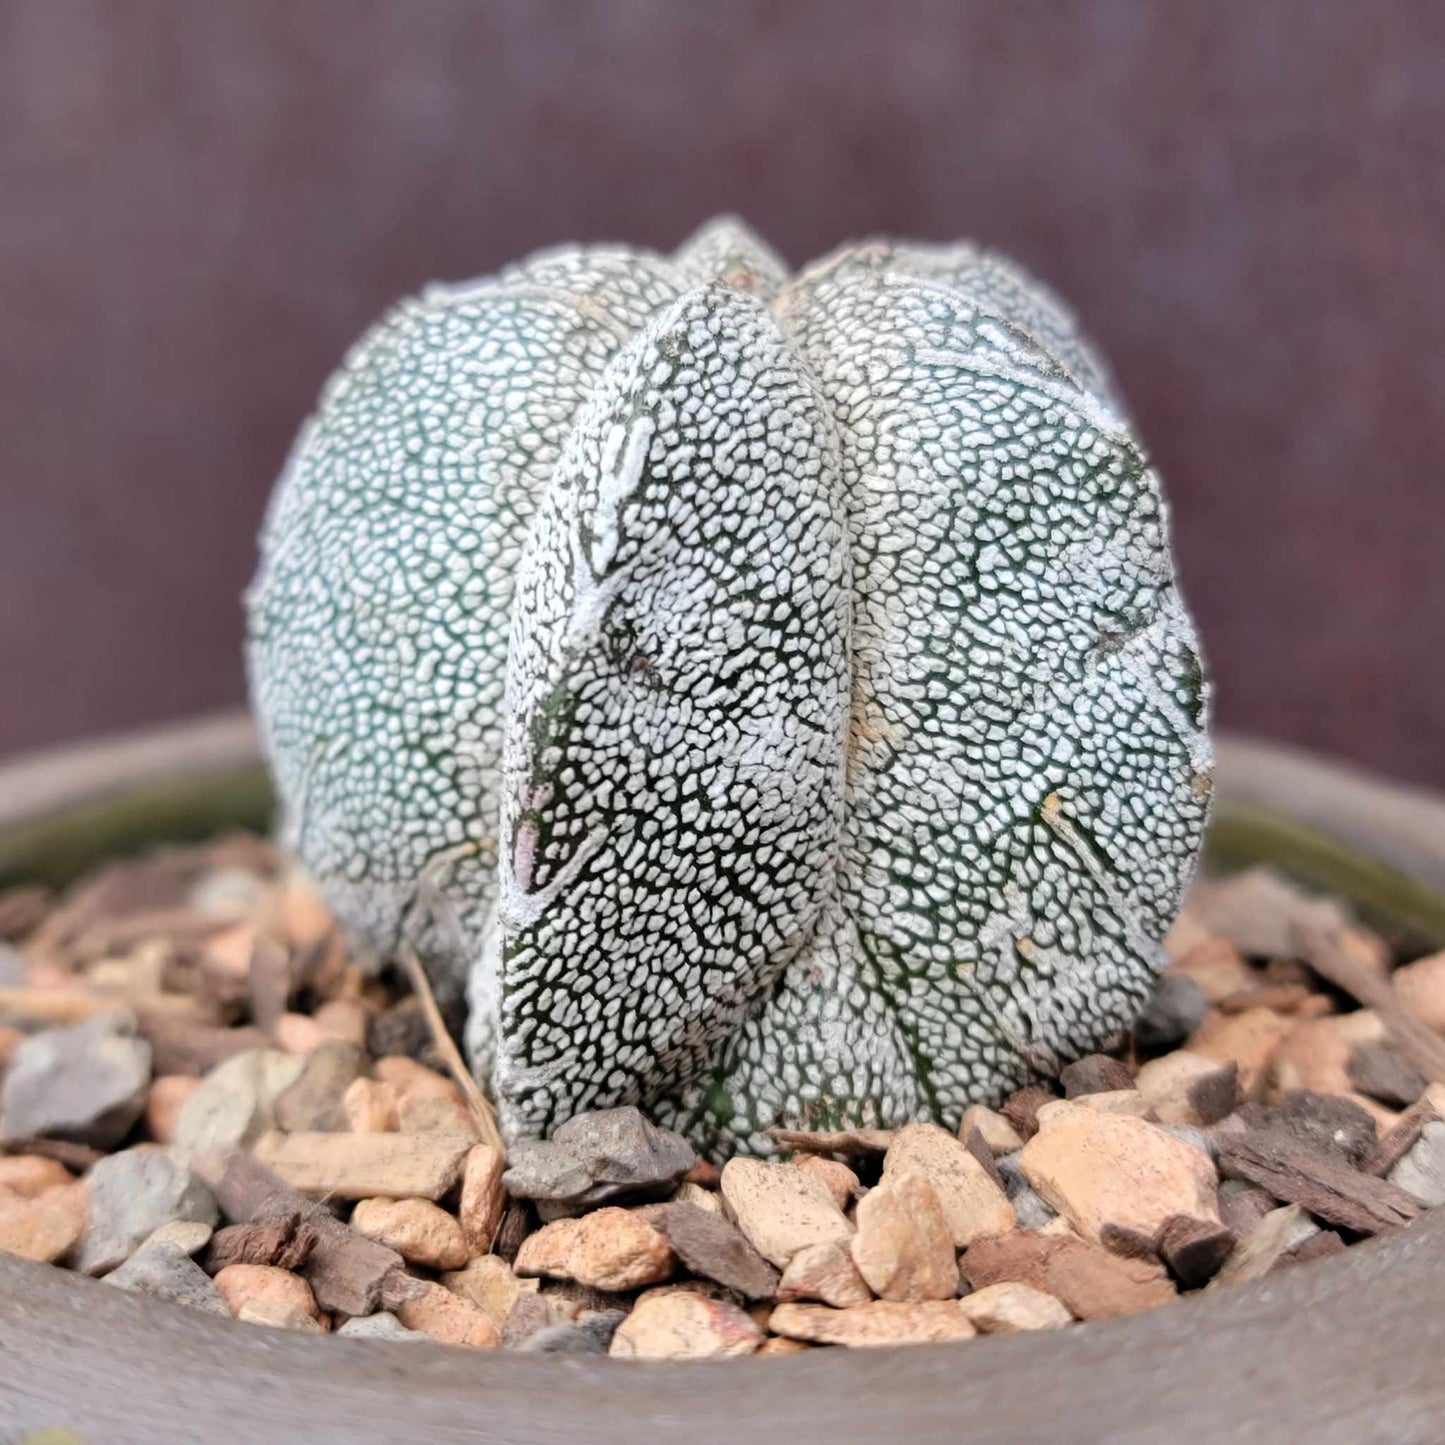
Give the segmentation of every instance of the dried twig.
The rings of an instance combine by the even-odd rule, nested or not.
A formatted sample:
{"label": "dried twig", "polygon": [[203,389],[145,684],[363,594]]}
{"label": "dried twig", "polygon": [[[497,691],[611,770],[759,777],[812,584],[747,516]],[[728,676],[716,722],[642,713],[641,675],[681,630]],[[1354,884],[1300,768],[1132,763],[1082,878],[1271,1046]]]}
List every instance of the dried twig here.
{"label": "dried twig", "polygon": [[505,1149],[494,1110],[474,1077],[468,1069],[443,1020],[432,990],[418,956],[408,943],[403,942],[398,949],[398,955],[419,1000],[436,1049],[461,1090],[483,1142],[505,1154]]}
{"label": "dried twig", "polygon": [[1445,1041],[1404,1005],[1390,983],[1375,964],[1374,951],[1347,930],[1301,925],[1294,932],[1302,957],[1317,973],[1356,999],[1363,1006],[1374,1010],[1395,1040],[1401,1053],[1433,1082],[1445,1083]]}

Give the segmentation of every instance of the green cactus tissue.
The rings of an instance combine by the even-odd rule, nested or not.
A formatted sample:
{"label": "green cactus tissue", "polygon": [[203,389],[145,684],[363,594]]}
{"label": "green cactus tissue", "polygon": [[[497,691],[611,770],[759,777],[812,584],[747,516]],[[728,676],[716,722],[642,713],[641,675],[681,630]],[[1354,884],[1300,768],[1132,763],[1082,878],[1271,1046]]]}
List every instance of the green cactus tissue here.
{"label": "green cactus tissue", "polygon": [[282,808],[282,832],[345,923],[381,951],[413,943],[443,1000],[467,1001],[466,1048],[511,1137],[540,1136],[576,1112],[634,1101],[708,1151],[767,1147],[770,1126],[833,1127],[959,1117],[1114,1037],[1138,1012],[1162,963],[1161,942],[1196,864],[1211,793],[1206,691],[1192,626],[1175,584],[1161,492],[1103,367],[1062,304],[1016,265],[973,247],[874,242],[846,247],[795,276],[742,224],[719,220],[670,256],[615,246],[546,251],[484,280],[432,288],[391,312],[354,348],[301,433],[270,505],[248,611],[251,689]]}

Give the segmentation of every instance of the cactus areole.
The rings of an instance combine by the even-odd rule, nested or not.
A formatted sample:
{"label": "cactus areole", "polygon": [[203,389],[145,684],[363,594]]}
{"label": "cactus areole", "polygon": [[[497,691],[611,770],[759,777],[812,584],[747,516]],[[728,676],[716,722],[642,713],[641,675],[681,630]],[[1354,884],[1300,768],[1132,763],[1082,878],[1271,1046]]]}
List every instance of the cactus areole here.
{"label": "cactus areole", "polygon": [[547,251],[485,280],[433,288],[391,312],[354,348],[301,433],[270,506],[249,607],[251,687],[282,806],[283,833],[347,924],[383,951],[411,941],[444,999],[467,1000],[466,1049],[512,1137],[538,1135],[585,1109],[635,1101],[706,1150],[767,1147],[767,1128],[947,1123],[1116,1036],[1144,1003],[1198,852],[1210,799],[1207,694],[1191,623],[1174,582],[1161,490],[1100,363],[1059,301],[1009,261],[972,247],[875,242],[847,247],[795,276],[739,222],[716,221],[670,257],[616,246]]}

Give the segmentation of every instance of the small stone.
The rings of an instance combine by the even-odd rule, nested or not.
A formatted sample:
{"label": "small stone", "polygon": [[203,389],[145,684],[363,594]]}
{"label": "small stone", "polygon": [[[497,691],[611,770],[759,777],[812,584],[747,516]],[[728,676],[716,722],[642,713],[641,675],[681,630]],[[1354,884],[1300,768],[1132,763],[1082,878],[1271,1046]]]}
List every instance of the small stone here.
{"label": "small stone", "polygon": [[1445,1032],[1445,952],[1438,952],[1405,965],[1393,972],[1391,983],[1399,1002],[1422,1023],[1438,1032]]}
{"label": "small stone", "polygon": [[678,1257],[689,1271],[718,1283],[747,1299],[772,1299],[780,1282],[778,1273],[721,1213],[710,1212],[687,1203],[674,1202],[662,1210],[659,1226]]}
{"label": "small stone", "polygon": [[347,1089],[360,1075],[364,1061],[361,1049],[352,1043],[328,1040],[311,1053],[296,1081],[276,1098],[274,1108],[275,1126],[288,1132],[347,1130],[349,1125],[342,1101]]}
{"label": "small stone", "polygon": [[1014,1282],[1000,1282],[972,1292],[959,1302],[959,1309],[980,1334],[1011,1333],[1060,1328],[1073,1322],[1073,1317],[1065,1305],[1054,1296],[1025,1284]]}
{"label": "small stone", "polygon": [[424,1340],[426,1336],[404,1326],[393,1313],[382,1311],[370,1315],[351,1318],[336,1329],[337,1337],[376,1339],[381,1339],[404,1342],[415,1342]]}
{"label": "small stone", "polygon": [[1255,985],[1257,976],[1236,948],[1225,939],[1210,934],[1204,942],[1175,962],[1165,977],[1182,977],[1194,982],[1209,1004],[1214,1005]]}
{"label": "small stone", "polygon": [[270,1030],[278,1048],[290,1054],[301,1056],[310,1056],[327,1041],[328,1036],[311,1016],[291,1012],[283,1012],[275,1021]]}
{"label": "small stone", "polygon": [[1432,1208],[1445,1204],[1445,1122],[1435,1121],[1425,1124],[1417,1141],[1388,1174],[1389,1181],[1415,1198],[1421,1205]]}
{"label": "small stone", "polygon": [[540,1331],[560,1322],[565,1316],[560,1316],[553,1308],[549,1299],[539,1294],[522,1294],[515,1299],[501,1330],[501,1343],[503,1348],[510,1350],[520,1349],[525,1342]]}
{"label": "small stone", "polygon": [[1347,1076],[1356,1090],[1388,1106],[1405,1108],[1414,1103],[1425,1091],[1429,1080],[1390,1045],[1377,1042],[1356,1043],[1350,1051],[1347,1063]]}
{"label": "small stone", "polygon": [[211,1190],[170,1152],[161,1146],[141,1145],[101,1159],[89,1173],[90,1199],[89,1224],[76,1267],[85,1274],[100,1275],[118,1266],[162,1226],[175,1221],[197,1222],[212,1227],[220,1215]]}
{"label": "small stone", "polygon": [[620,1308],[586,1313],[575,1321],[564,1321],[544,1328],[529,1337],[518,1347],[522,1352],[571,1355],[607,1355],[617,1329],[628,1316],[628,1312]]}
{"label": "small stone", "polygon": [[576,1219],[565,1219],[546,1225],[524,1241],[514,1263],[514,1271],[523,1278],[544,1275],[615,1291],[636,1289],[663,1281],[673,1272],[677,1259],[664,1234],[633,1212],[609,1205]]}
{"label": "small stone", "polygon": [[294,1305],[278,1300],[261,1298],[245,1302],[235,1312],[235,1317],[241,1322],[301,1333],[326,1333],[326,1327],[319,1319]]}
{"label": "small stone", "polygon": [[1226,1087],[1237,1091],[1237,1066],[1232,1060],[1224,1063],[1186,1050],[1177,1050],[1152,1060],[1141,1067],[1135,1078],[1135,1087],[1153,1110],[1159,1122],[1203,1127],[1205,1119],[1198,1106],[1198,1101],[1213,1106]]}
{"label": "small stone", "polygon": [[1212,1165],[1217,1165],[1218,1151],[1214,1138],[1202,1129],[1191,1125],[1181,1124],[1161,1124],[1157,1126],[1175,1138],[1197,1150],[1207,1158]]}
{"label": "small stone", "polygon": [[937,1125],[922,1122],[910,1124],[897,1132],[884,1160],[884,1179],[912,1171],[920,1173],[936,1193],[955,1248],[964,1248],[977,1236],[1006,1233],[1015,1226],[1015,1210],[988,1171],[958,1139]]}
{"label": "small stone", "polygon": [[277,1097],[295,1082],[305,1067],[305,1060],[273,1049],[254,1049],[238,1053],[215,1066],[181,1107],[175,1127],[175,1146],[192,1153],[221,1151],[248,1146],[275,1126],[274,1108]]}
{"label": "small stone", "polygon": [[223,1297],[210,1278],[183,1250],[170,1242],[145,1245],[117,1268],[105,1276],[101,1283],[170,1302],[228,1317],[231,1313]]}
{"label": "small stone", "polygon": [[27,1198],[34,1198],[53,1188],[74,1182],[72,1174],[57,1160],[36,1155],[16,1155],[0,1158],[0,1197],[6,1194]]}
{"label": "small stone", "polygon": [[1020,1089],[1003,1104],[1001,1112],[1025,1142],[1038,1131],[1038,1108],[1055,1100],[1057,1096],[1051,1090],[1035,1085]]}
{"label": "small stone", "polygon": [[403,1092],[397,1101],[397,1127],[400,1132],[409,1133],[442,1132],[446,1133],[463,1132],[477,1134],[476,1124],[471,1113],[461,1098],[419,1097]]}
{"label": "small stone", "polygon": [[1127,1066],[1118,1060],[1102,1054],[1092,1054],[1083,1057],[1065,1066],[1059,1076],[1067,1100],[1085,1095],[1133,1089],[1133,1078]]}
{"label": "small stone", "polygon": [[186,1102],[200,1086],[201,1080],[193,1075],[160,1075],[152,1080],[147,1090],[143,1111],[145,1129],[152,1140],[162,1144],[171,1144],[175,1141],[180,1112]]}
{"label": "small stone", "polygon": [[860,1184],[857,1174],[847,1165],[839,1161],[815,1155],[801,1155],[792,1161],[794,1166],[821,1179],[828,1189],[839,1209],[845,1212],[860,1189]]}
{"label": "small stone", "polygon": [[7,1138],[53,1137],[109,1150],[120,1143],[141,1115],[151,1069],[151,1046],[135,1034],[135,1019],[124,1012],[105,1012],[70,1027],[47,1029],[26,1039],[16,1051],[0,1092],[0,1132]]}
{"label": "small stone", "polygon": [[394,1085],[381,1081],[359,1077],[349,1085],[343,1096],[342,1109],[349,1129],[354,1132],[365,1133],[396,1132],[399,1128],[399,1095]]}
{"label": "small stone", "polygon": [[374,1134],[305,1133],[287,1136],[275,1133],[261,1136],[253,1151],[257,1160],[295,1188],[307,1194],[355,1200],[373,1197],[438,1199],[457,1184],[465,1157],[475,1141],[468,1135],[378,1133]]}
{"label": "small stone", "polygon": [[[1259,1098],[1267,1084],[1274,1052],[1294,1026],[1293,1021],[1265,1008],[1250,1008],[1236,1014],[1210,1013],[1188,1041],[1189,1052],[1223,1063],[1235,1062],[1238,1066],[1239,1088],[1246,1098]],[[1177,1122],[1200,1122],[1194,1119],[1184,1119]]]}
{"label": "small stone", "polygon": [[1158,1254],[1183,1289],[1201,1288],[1217,1273],[1234,1248],[1237,1239],[1228,1229],[1216,1221],[1195,1219],[1181,1214],[1166,1220],[1158,1233],[1156,1244]]}
{"label": "small stone", "polygon": [[959,1341],[973,1337],[976,1331],[956,1300],[903,1303],[881,1300],[837,1310],[821,1305],[789,1303],[778,1305],[771,1315],[770,1328],[777,1334],[803,1341],[857,1348]]}
{"label": "small stone", "polygon": [[[886,1172],[883,1181],[859,1202],[851,1251],[856,1267],[874,1294],[885,1300],[910,1303],[953,1298],[957,1294],[959,1279],[952,1233],[937,1193],[922,1172]],[[953,1148],[962,1149],[955,1139],[944,1131],[937,1131]]]}
{"label": "small stone", "polygon": [[689,1181],[684,1181],[673,1196],[672,1202],[689,1204],[711,1214],[723,1215],[723,1205],[720,1195],[713,1190]]}
{"label": "small stone", "polygon": [[680,1288],[649,1290],[639,1297],[630,1314],[620,1323],[612,1337],[609,1353],[614,1358],[647,1359],[694,1359],[738,1356],[756,1353],[763,1340],[763,1332],[745,1312],[727,1301],[710,1298],[696,1291]]}
{"label": "small stone", "polygon": [[373,1057],[403,1056],[420,1059],[431,1046],[431,1032],[419,998],[410,995],[371,1019],[368,1026],[367,1049]]}
{"label": "small stone", "polygon": [[16,1195],[0,1199],[0,1252],[44,1263],[53,1263],[69,1253],[80,1240],[86,1227],[88,1207],[88,1187],[83,1181],[57,1186],[31,1198]]}
{"label": "small stone", "polygon": [[1197,979],[1185,973],[1170,971],[1161,976],[1147,1005],[1133,1026],[1133,1046],[1137,1058],[1149,1059],[1179,1047],[1201,1025],[1210,1005]]}
{"label": "small stone", "polygon": [[872,1292],[858,1270],[848,1244],[840,1240],[832,1240],[798,1249],[783,1272],[777,1291],[778,1301],[817,1301],[839,1308],[865,1303],[873,1298]]}
{"label": "small stone", "polygon": [[962,1273],[974,1292],[994,1283],[1009,1282],[1024,1283],[1058,1298],[1075,1317],[1086,1320],[1112,1318],[1148,1310],[1175,1299],[1176,1293],[1162,1265],[1155,1261],[1118,1257],[1102,1247],[1071,1234],[1046,1237],[1033,1232],[1016,1231],[1009,1235],[978,1240],[962,1257]]}
{"label": "small stone", "polygon": [[400,1302],[394,1311],[403,1326],[420,1332],[439,1342],[481,1349],[495,1349],[501,1342],[501,1333],[481,1309],[439,1284],[423,1283],[416,1297]]}
{"label": "small stone", "polygon": [[457,1219],[429,1201],[417,1198],[400,1199],[370,1198],[358,1202],[350,1220],[353,1229],[394,1249],[408,1262],[437,1270],[459,1271],[468,1261],[471,1251]]}
{"label": "small stone", "polygon": [[1244,953],[1259,957],[1289,956],[1295,949],[1295,929],[1306,926],[1329,930],[1349,925],[1348,915],[1336,900],[1309,895],[1267,867],[1257,867],[1216,882],[1197,882],[1190,895],[1190,911],[1203,927],[1228,940]]}
{"label": "small stone", "polygon": [[535,1295],[539,1287],[539,1280],[518,1278],[506,1261],[495,1255],[482,1255],[470,1260],[462,1270],[442,1274],[443,1285],[483,1310],[497,1327],[502,1330],[518,1297],[525,1294]]}
{"label": "small stone", "polygon": [[275,1267],[259,1265],[233,1264],[221,1270],[214,1278],[214,1284],[233,1314],[238,1316],[247,1305],[266,1304],[295,1310],[320,1323],[321,1315],[309,1283],[298,1275]]}
{"label": "small stone", "polygon": [[365,1049],[371,1014],[359,1000],[352,998],[337,998],[322,1004],[311,1017],[327,1038],[353,1044],[360,1049]]}
{"label": "small stone", "polygon": [[1152,1236],[1171,1215],[1180,1214],[1217,1221],[1216,1174],[1207,1158],[1148,1122],[1125,1116],[1101,1114],[1075,1105],[1050,1117],[1045,1127],[1026,1145],[1019,1159],[1022,1169],[1032,1186],[1086,1238],[1098,1241],[1105,1224],[1112,1224]]}
{"label": "small stone", "polygon": [[1004,1115],[983,1105],[971,1105],[964,1111],[958,1133],[960,1141],[966,1142],[972,1129],[977,1129],[993,1155],[997,1156],[1012,1153],[1022,1148],[1024,1140]]}
{"label": "small stone", "polygon": [[580,1210],[620,1197],[665,1198],[696,1163],[696,1154],[680,1135],[650,1124],[634,1106],[578,1114],[560,1126],[548,1141],[519,1141],[512,1149],[503,1183],[510,1197],[549,1201]]}
{"label": "small stone", "polygon": [[499,1148],[478,1143],[469,1151],[463,1164],[461,1193],[458,1210],[460,1224],[473,1253],[485,1253],[489,1251],[500,1226],[506,1203],[502,1180],[506,1165],[505,1156]]}
{"label": "small stone", "polygon": [[1276,1048],[1272,1062],[1275,1087],[1282,1092],[1303,1088],[1326,1094],[1352,1095],[1355,1088],[1349,1076],[1349,1058],[1357,1045],[1383,1042],[1386,1037],[1385,1025],[1373,1010],[1362,1009],[1351,1012],[1297,1023]]}
{"label": "small stone", "polygon": [[1077,1106],[1092,1109],[1098,1112],[1120,1114],[1138,1118],[1153,1119],[1155,1115],[1152,1106],[1139,1089],[1130,1088],[1082,1094],[1071,1100],[1054,1102],[1041,1108],[1038,1114],[1042,1125],[1049,1111],[1061,1106],[1065,1108]]}
{"label": "small stone", "polygon": [[193,1258],[210,1243],[214,1232],[212,1225],[199,1221],[175,1220],[159,1227],[146,1239],[145,1244],[164,1243],[174,1245]]}
{"label": "small stone", "polygon": [[1024,1183],[1013,1194],[1011,1200],[1018,1228],[1029,1230],[1040,1230],[1046,1228],[1059,1218],[1057,1211],[1030,1186]]}
{"label": "small stone", "polygon": [[724,1165],[720,1189],[726,1205],[739,1229],[759,1253],[778,1268],[784,1268],[799,1248],[833,1239],[848,1239],[854,1230],[822,1180],[791,1165],[735,1156]]}
{"label": "small stone", "polygon": [[800,1341],[779,1337],[768,1337],[755,1353],[760,1357],[780,1355],[792,1355],[808,1352],[817,1347]]}

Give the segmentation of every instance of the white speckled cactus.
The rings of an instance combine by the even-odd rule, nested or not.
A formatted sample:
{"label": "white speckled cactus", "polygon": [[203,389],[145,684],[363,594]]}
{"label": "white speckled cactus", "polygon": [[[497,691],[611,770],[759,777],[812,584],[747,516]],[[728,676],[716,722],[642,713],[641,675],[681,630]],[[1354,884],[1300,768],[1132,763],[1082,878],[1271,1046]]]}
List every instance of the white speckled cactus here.
{"label": "white speckled cactus", "polygon": [[356,347],[303,432],[273,500],[250,604],[252,689],[283,806],[285,833],[346,921],[383,949],[411,938],[442,990],[469,997],[468,1047],[512,1134],[537,1134],[583,1109],[637,1101],[708,1149],[765,1144],[767,1126],[945,1121],[1102,1042],[1131,1019],[1150,988],[1164,933],[1194,868],[1210,795],[1205,689],[1190,623],[1174,584],[1160,490],[1095,359],[1059,302],[1008,262],[971,248],[874,243],[846,248],[794,278],[741,224],[717,221],[670,258],[622,248],[564,249],[400,306]]}

